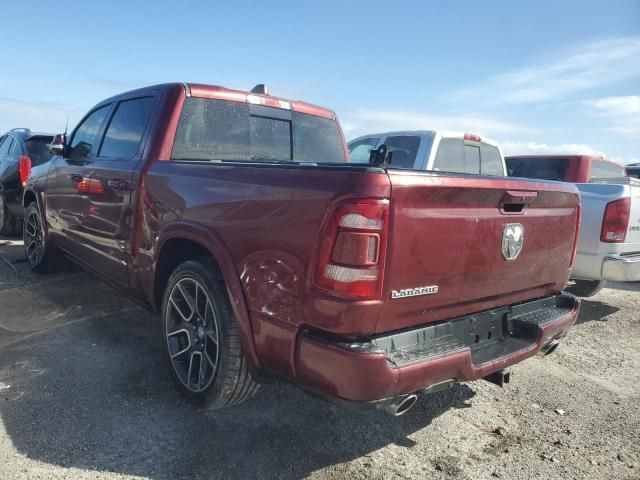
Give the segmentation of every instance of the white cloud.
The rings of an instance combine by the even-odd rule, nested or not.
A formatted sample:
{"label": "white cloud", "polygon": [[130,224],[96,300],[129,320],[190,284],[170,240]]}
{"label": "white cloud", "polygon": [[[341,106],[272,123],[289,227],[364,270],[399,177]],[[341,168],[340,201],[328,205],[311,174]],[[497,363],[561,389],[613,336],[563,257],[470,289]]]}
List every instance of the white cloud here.
{"label": "white cloud", "polygon": [[592,112],[606,120],[610,125],[607,130],[623,135],[632,136],[640,136],[640,96],[614,96],[596,99],[583,101],[582,104],[589,108]]}
{"label": "white cloud", "polygon": [[524,125],[517,124],[486,116],[473,114],[461,115],[443,115],[424,112],[400,111],[358,110],[341,116],[343,129],[347,138],[351,139],[365,134],[399,130],[448,130],[461,131],[483,135],[488,135],[520,133],[534,133],[536,130]]}
{"label": "white cloud", "polygon": [[601,114],[608,116],[619,116],[640,115],[640,96],[615,96],[611,97],[607,97],[591,100],[584,101],[583,103]]}
{"label": "white cloud", "polygon": [[0,98],[0,132],[4,132],[10,129],[21,127],[28,128],[35,131],[58,133],[63,131],[68,117],[70,129],[79,121],[87,110],[76,106],[45,102],[33,102]]}
{"label": "white cloud", "polygon": [[468,98],[487,99],[491,101],[520,103],[548,101],[563,98],[585,90],[640,76],[640,36],[607,39],[587,44],[564,52],[547,61],[497,75],[476,86],[465,88],[453,93],[452,98],[464,99]]}

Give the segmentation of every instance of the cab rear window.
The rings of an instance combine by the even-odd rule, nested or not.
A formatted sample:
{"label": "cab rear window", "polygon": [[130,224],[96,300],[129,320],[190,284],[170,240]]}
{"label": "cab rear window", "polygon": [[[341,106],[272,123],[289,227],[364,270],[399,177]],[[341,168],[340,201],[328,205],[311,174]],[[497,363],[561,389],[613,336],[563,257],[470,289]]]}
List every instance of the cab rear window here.
{"label": "cab rear window", "polygon": [[33,165],[41,163],[50,157],[48,146],[52,141],[53,137],[51,136],[35,136],[25,140],[25,146],[27,153],[31,159]]}
{"label": "cab rear window", "polygon": [[514,177],[520,177],[547,180],[564,181],[566,177],[569,166],[569,158],[518,158],[516,159],[507,159],[507,165],[508,175]]}
{"label": "cab rear window", "polygon": [[173,160],[201,160],[271,162],[345,163],[346,159],[341,135],[336,121],[303,113],[263,106],[253,105],[230,101],[194,98],[189,98],[185,102],[176,133],[172,155]]}
{"label": "cab rear window", "polygon": [[495,146],[484,143],[474,144],[466,144],[462,138],[443,138],[439,143],[434,162],[433,169],[437,171],[483,175],[504,176],[503,161],[499,151]]}
{"label": "cab rear window", "polygon": [[626,176],[626,172],[624,168],[611,163],[597,160],[593,160],[591,165],[590,182],[596,179],[609,178],[618,178]]}

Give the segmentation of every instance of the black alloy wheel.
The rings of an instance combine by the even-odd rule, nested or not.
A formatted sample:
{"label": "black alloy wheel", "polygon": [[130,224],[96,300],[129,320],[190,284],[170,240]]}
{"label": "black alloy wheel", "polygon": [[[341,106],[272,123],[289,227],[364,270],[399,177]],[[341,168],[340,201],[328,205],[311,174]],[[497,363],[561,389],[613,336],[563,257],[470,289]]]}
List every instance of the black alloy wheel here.
{"label": "black alloy wheel", "polygon": [[216,376],[219,357],[219,340],[218,327],[219,321],[213,308],[212,301],[205,287],[194,278],[184,277],[174,284],[169,294],[169,304],[165,314],[165,329],[167,346],[170,358],[175,374],[185,388],[194,393],[199,393],[207,389],[211,384]]}
{"label": "black alloy wheel", "polygon": [[167,281],[162,302],[162,326],[164,349],[176,387],[189,401],[199,407],[217,409],[239,404],[255,395],[262,386],[255,381],[241,345],[240,336],[225,284],[217,265],[209,257],[186,261],[177,266]]}

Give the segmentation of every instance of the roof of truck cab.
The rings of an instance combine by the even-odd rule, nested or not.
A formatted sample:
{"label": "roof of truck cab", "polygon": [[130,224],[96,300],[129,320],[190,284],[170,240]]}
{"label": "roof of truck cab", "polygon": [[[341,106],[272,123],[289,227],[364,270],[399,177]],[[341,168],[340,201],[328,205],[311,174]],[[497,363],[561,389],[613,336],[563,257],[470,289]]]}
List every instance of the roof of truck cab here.
{"label": "roof of truck cab", "polygon": [[326,108],[298,100],[292,100],[278,97],[271,95],[258,94],[248,91],[229,89],[221,86],[197,84],[190,83],[185,85],[187,89],[187,94],[193,97],[218,99],[234,101],[245,103],[254,103],[253,99],[262,101],[261,105],[280,108],[290,109],[294,111],[332,119],[336,118],[335,112]]}
{"label": "roof of truck cab", "polygon": [[244,103],[255,103],[277,108],[289,109],[298,112],[335,120],[336,116],[335,111],[299,100],[292,100],[269,95],[258,94],[248,91],[231,89],[220,86],[195,83],[178,82],[147,86],[118,94],[102,101],[99,104],[107,103],[126,95],[126,96],[140,94],[154,90],[159,90],[166,91],[177,87],[184,89],[187,96],[198,98],[206,98],[233,101]]}
{"label": "roof of truck cab", "polygon": [[[464,136],[470,134],[469,132],[466,133],[458,131],[436,130],[401,130],[399,131],[391,131],[367,134],[356,137],[349,141],[351,143],[368,137],[409,136],[433,137],[434,135],[439,134],[444,138],[464,138]],[[498,147],[497,142],[487,137],[480,135],[475,135],[480,137],[480,143],[482,143]]]}

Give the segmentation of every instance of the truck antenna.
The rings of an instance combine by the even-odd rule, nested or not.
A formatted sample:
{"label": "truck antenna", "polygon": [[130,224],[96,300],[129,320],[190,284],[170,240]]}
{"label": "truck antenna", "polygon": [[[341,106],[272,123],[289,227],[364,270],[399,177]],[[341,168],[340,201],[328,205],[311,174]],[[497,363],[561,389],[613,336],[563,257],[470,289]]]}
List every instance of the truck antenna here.
{"label": "truck antenna", "polygon": [[65,128],[64,135],[66,136],[68,131],[69,119],[69,117],[67,117]]}

